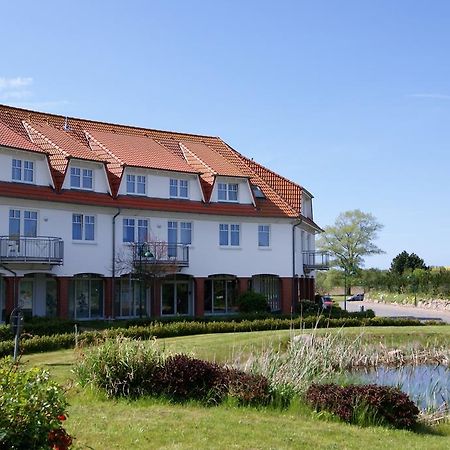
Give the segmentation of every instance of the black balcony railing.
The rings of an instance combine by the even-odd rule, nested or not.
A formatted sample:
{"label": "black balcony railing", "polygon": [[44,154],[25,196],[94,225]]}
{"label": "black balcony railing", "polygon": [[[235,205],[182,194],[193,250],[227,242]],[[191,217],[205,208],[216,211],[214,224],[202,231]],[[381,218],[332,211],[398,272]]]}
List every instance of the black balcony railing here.
{"label": "black balcony railing", "polygon": [[166,242],[145,242],[143,243],[133,243],[133,260],[134,264],[145,264],[164,265],[168,266],[172,265],[177,268],[182,267],[189,267],[189,246],[182,244],[170,244]]}
{"label": "black balcony railing", "polygon": [[41,263],[46,264],[59,265],[63,263],[64,249],[64,243],[61,238],[53,237],[34,237],[12,236],[0,236],[0,262],[29,263]]}
{"label": "black balcony railing", "polygon": [[330,256],[328,252],[318,251],[302,251],[303,259],[303,266],[305,272],[309,272],[315,270],[328,270],[330,267]]}

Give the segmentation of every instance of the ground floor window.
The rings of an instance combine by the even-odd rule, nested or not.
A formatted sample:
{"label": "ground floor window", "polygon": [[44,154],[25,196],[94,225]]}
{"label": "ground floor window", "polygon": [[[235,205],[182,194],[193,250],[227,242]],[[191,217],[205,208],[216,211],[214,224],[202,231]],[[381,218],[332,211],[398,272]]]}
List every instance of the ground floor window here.
{"label": "ground floor window", "polygon": [[140,281],[128,276],[124,276],[117,280],[116,279],[115,300],[115,314],[119,317],[137,317],[150,315],[148,313],[148,302],[147,289]]}
{"label": "ground floor window", "polygon": [[76,319],[93,319],[103,317],[103,306],[104,302],[103,281],[101,278],[86,276],[73,278],[70,283],[69,298],[69,314]]}
{"label": "ground floor window", "polygon": [[57,317],[57,286],[56,279],[52,278],[46,279],[45,286],[46,310],[46,317]]}
{"label": "ground floor window", "polygon": [[263,294],[266,298],[270,307],[271,311],[277,311],[281,310],[280,291],[280,280],[278,276],[274,275],[256,275],[252,277],[251,284],[251,289],[255,292]]}
{"label": "ground floor window", "polygon": [[180,276],[178,276],[171,279],[167,279],[162,282],[161,291],[161,315],[188,315],[192,314],[192,281],[190,277],[177,278]]}
{"label": "ground floor window", "polygon": [[237,311],[236,301],[237,295],[237,281],[236,277],[227,275],[216,275],[208,278],[205,282],[205,313],[216,314],[232,313]]}
{"label": "ground floor window", "polygon": [[33,316],[33,309],[34,287],[34,280],[31,278],[22,278],[19,283],[19,292],[18,303],[19,307],[23,310],[24,314],[28,316]]}

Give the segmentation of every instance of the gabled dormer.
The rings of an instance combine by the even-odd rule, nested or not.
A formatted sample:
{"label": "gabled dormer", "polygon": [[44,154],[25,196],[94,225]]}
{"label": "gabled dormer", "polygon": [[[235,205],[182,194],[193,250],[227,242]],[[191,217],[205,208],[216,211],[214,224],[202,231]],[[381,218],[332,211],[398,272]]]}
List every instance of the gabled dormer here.
{"label": "gabled dormer", "polygon": [[70,158],[66,171],[62,189],[79,190],[89,192],[110,193],[110,189],[104,163],[84,160],[74,158]]}
{"label": "gabled dormer", "polygon": [[254,198],[251,190],[251,186],[248,179],[244,178],[217,176],[216,177],[210,200],[210,202],[248,204],[254,204]]}

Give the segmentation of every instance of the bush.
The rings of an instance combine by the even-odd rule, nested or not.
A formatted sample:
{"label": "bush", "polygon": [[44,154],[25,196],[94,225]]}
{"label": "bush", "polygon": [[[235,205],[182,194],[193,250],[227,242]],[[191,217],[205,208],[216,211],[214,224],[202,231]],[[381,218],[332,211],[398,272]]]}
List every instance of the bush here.
{"label": "bush", "polygon": [[108,397],[114,397],[125,396],[134,398],[143,395],[159,394],[162,389],[162,371],[164,358],[162,353],[152,341],[134,341],[120,336],[113,340],[108,340],[97,346],[90,348],[80,356],[74,367],[74,371],[81,385],[85,386],[90,384],[105,391]]}
{"label": "bush", "polygon": [[236,399],[239,405],[263,405],[268,403],[271,398],[270,387],[268,379],[262,375],[256,374],[249,374],[239,370],[233,369],[225,369],[229,397]]}
{"label": "bush", "polygon": [[216,364],[187,356],[183,354],[178,354],[168,358],[164,365],[163,391],[166,395],[179,401],[184,401],[192,399],[203,401],[210,403],[217,403],[222,400],[227,391],[228,383],[225,370]]}
{"label": "bush", "polygon": [[303,299],[298,302],[296,306],[296,310],[297,314],[299,314],[304,317],[311,316],[317,316],[318,313],[322,311],[321,302],[320,304],[314,301],[309,300],[307,299]]}
{"label": "bush", "polygon": [[266,297],[262,294],[251,291],[247,291],[239,296],[237,300],[237,304],[241,313],[252,313],[267,312],[269,307],[267,301]]}
{"label": "bush", "polygon": [[333,384],[313,384],[308,389],[305,396],[307,402],[318,411],[324,410],[333,413],[346,422],[361,424],[361,420],[368,420],[373,423],[384,423],[399,428],[411,428],[416,425],[419,412],[418,408],[405,393],[396,388],[376,385],[351,385],[343,387]]}
{"label": "bush", "polygon": [[198,359],[182,354],[167,356],[160,352],[152,342],[133,341],[123,338],[118,338],[91,348],[81,355],[73,370],[82,386],[91,385],[105,391],[108,397],[117,397],[122,396],[134,398],[141,396],[166,396],[176,401],[198,400],[207,404],[218,404],[228,395],[236,399],[240,405],[266,404],[270,399],[269,382],[264,376],[248,374],[238,370],[226,368],[210,362]]}
{"label": "bush", "polygon": [[71,444],[72,440],[62,427],[62,423],[66,418],[66,411],[67,403],[60,387],[49,379],[48,372],[38,369],[25,370],[20,368],[10,360],[3,360],[0,364],[0,449],[52,449],[57,444],[59,449],[67,449]]}

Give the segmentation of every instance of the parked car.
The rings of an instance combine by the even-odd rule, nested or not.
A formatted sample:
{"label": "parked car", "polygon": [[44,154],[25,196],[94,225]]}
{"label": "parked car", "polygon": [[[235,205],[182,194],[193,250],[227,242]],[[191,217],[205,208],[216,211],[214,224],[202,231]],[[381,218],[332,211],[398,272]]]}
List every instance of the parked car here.
{"label": "parked car", "polygon": [[327,295],[324,296],[323,295],[321,300],[322,304],[322,309],[326,309],[328,310],[332,308],[333,304],[333,299],[331,296]]}
{"label": "parked car", "polygon": [[352,297],[347,298],[347,301],[364,301],[364,293],[358,293],[351,296]]}

